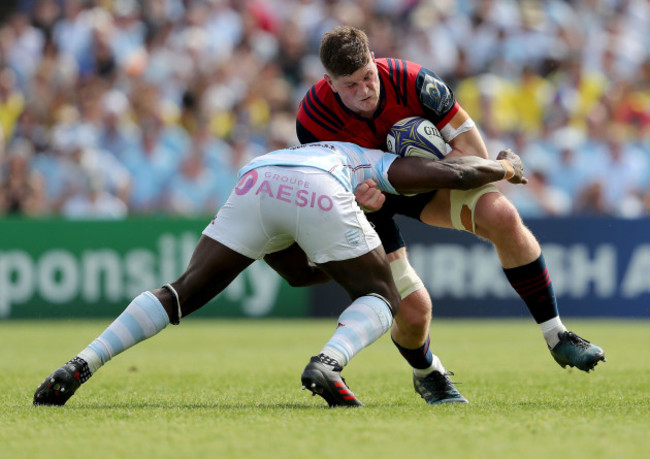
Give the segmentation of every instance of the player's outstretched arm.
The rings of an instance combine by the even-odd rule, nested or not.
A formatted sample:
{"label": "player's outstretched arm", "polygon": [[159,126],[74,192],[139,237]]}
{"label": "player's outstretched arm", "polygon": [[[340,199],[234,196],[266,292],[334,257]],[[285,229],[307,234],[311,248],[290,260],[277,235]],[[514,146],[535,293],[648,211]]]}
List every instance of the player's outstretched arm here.
{"label": "player's outstretched arm", "polygon": [[391,165],[388,171],[388,178],[391,183],[400,194],[415,194],[430,191],[436,189],[472,189],[494,181],[507,180],[513,183],[526,184],[527,180],[523,174],[523,165],[519,156],[510,150],[505,150],[499,153],[497,160],[490,160],[469,156],[446,158],[439,161],[432,161],[428,159],[411,157],[405,158],[397,158]]}

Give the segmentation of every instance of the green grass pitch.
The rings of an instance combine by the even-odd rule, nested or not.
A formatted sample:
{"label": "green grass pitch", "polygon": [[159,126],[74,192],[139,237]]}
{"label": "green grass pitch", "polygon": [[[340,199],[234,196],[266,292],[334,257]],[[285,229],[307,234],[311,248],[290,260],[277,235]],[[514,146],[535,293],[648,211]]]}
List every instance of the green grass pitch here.
{"label": "green grass pitch", "polygon": [[650,458],[650,323],[646,321],[590,321],[565,319],[570,329],[604,347],[608,361],[589,374],[573,369],[564,371],[552,359],[537,327],[530,320],[435,320],[432,326],[432,347],[454,376],[470,405],[427,406],[413,390],[409,368],[386,336],[357,356],[343,373],[352,389],[367,407],[359,409],[329,409],[321,398],[300,390],[300,375],[310,356],[317,353],[334,330],[335,320],[188,320],[119,355],[102,369],[63,407],[33,407],[32,393],[45,376],[72,357],[102,331],[109,321],[0,321],[0,458],[151,458],[172,457],[203,458],[437,458]]}

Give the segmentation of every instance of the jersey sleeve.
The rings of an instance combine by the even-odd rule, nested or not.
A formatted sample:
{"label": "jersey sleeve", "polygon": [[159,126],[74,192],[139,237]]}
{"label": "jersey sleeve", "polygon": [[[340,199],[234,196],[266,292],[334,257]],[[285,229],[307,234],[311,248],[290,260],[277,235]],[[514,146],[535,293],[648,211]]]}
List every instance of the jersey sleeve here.
{"label": "jersey sleeve", "polygon": [[380,150],[371,150],[376,157],[374,164],[372,177],[377,184],[377,187],[381,190],[391,194],[399,194],[388,178],[388,171],[392,163],[398,158],[397,155],[391,154],[387,154]]}
{"label": "jersey sleeve", "polygon": [[426,68],[422,67],[418,72],[415,83],[416,89],[420,103],[425,113],[425,117],[431,120],[439,129],[443,128],[460,108],[450,87],[434,72]]}

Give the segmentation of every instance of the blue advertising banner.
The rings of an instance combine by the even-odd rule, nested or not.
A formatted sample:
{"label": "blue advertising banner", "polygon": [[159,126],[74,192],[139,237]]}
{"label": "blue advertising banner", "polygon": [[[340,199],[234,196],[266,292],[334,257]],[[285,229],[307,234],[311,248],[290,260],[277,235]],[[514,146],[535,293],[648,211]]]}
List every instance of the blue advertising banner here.
{"label": "blue advertising banner", "polygon": [[[650,317],[650,219],[629,220],[605,218],[531,219],[526,222],[541,244],[558,300],[560,312],[563,317],[618,317],[623,318]],[[429,227],[417,221],[399,218],[399,225],[407,242],[411,263],[427,287],[434,302],[434,315],[440,317],[528,317],[526,306],[512,289],[503,273],[497,254],[491,244],[465,232]],[[315,310],[318,315],[334,315],[341,312],[331,310],[343,301],[344,296],[332,286],[318,287],[314,296]],[[331,295],[337,295],[336,301]]]}

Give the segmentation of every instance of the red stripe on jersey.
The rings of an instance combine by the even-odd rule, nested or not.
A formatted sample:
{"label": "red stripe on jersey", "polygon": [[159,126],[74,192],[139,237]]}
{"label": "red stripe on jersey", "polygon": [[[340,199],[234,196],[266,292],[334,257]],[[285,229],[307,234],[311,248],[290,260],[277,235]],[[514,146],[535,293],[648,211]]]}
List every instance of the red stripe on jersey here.
{"label": "red stripe on jersey", "polygon": [[450,111],[436,126],[439,130],[441,129],[449,123],[453,117],[460,109],[460,107],[457,101],[456,100],[453,107]]}
{"label": "red stripe on jersey", "polygon": [[307,93],[301,104],[302,113],[306,115],[320,127],[334,133],[335,132],[341,129],[342,125],[341,121],[337,119],[336,115],[325,105],[323,103],[317,93],[315,85]]}

